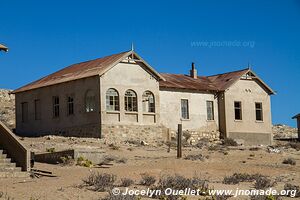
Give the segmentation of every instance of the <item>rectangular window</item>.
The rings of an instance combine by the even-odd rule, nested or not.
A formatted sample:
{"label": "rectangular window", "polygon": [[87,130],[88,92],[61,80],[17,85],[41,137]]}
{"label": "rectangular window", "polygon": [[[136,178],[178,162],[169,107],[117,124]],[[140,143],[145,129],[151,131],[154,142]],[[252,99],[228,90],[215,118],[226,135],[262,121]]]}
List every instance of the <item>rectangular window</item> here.
{"label": "rectangular window", "polygon": [[22,102],[21,105],[21,113],[22,111],[21,115],[22,119],[20,120],[23,122],[27,122],[28,120],[28,102]]}
{"label": "rectangular window", "polygon": [[235,101],[234,104],[235,116],[235,120],[242,120],[242,105],[240,101]]}
{"label": "rectangular window", "polygon": [[59,117],[59,97],[58,96],[54,96],[53,99],[53,117],[55,118]]}
{"label": "rectangular window", "polygon": [[189,119],[189,109],[188,100],[186,99],[181,99],[181,115],[182,119]]}
{"label": "rectangular window", "polygon": [[68,114],[67,112],[68,115],[73,115],[74,113],[74,98],[70,96],[69,96],[67,100],[67,110]]}
{"label": "rectangular window", "polygon": [[256,102],[255,104],[256,116],[256,120],[259,121],[263,121],[263,112],[262,103],[260,102]]}
{"label": "rectangular window", "polygon": [[35,116],[35,120],[40,120],[41,118],[41,103],[39,99],[36,99],[34,102],[34,108]]}
{"label": "rectangular window", "polygon": [[214,106],[213,101],[206,101],[207,109],[207,120],[214,120]]}

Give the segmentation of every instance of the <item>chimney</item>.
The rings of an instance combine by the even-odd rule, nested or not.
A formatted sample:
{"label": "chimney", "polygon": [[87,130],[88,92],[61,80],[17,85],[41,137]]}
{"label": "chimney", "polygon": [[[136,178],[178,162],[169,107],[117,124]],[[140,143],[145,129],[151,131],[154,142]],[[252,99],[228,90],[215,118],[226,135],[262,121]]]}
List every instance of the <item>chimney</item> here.
{"label": "chimney", "polygon": [[193,61],[192,63],[192,69],[190,71],[190,76],[195,79],[197,79],[197,70],[195,69],[195,65]]}

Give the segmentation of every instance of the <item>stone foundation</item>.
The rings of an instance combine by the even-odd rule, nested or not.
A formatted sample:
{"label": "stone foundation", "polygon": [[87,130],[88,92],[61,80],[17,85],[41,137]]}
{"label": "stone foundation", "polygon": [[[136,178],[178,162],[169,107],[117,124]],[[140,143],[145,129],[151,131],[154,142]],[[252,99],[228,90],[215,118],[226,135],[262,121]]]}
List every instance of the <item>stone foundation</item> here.
{"label": "stone foundation", "polygon": [[[107,142],[111,143],[115,143],[127,141],[144,141],[148,143],[152,143],[165,141],[169,141],[177,138],[177,131],[171,130],[163,126],[153,125],[102,125],[102,136]],[[187,142],[191,144],[196,144],[200,139],[206,138],[212,140],[220,140],[220,131],[183,131],[183,139],[188,138]]]}
{"label": "stone foundation", "polygon": [[153,143],[157,142],[166,141],[168,137],[167,138],[168,131],[165,127],[156,125],[102,125],[102,138],[104,138],[107,142],[114,143],[115,143],[133,140],[131,141],[144,141],[148,143]]}
{"label": "stone foundation", "polygon": [[[192,131],[184,130],[183,133],[183,139],[187,140],[188,143],[193,145],[198,143],[199,141],[200,140],[204,138],[211,140],[211,141],[220,140],[220,132],[218,131]],[[177,131],[171,131],[171,136],[173,139],[177,138]]]}

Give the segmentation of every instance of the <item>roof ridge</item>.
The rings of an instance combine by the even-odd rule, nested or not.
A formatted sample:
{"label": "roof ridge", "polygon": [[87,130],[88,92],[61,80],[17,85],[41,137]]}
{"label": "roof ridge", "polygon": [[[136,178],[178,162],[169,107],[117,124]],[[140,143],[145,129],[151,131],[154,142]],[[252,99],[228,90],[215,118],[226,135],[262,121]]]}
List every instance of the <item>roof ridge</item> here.
{"label": "roof ridge", "polygon": [[217,74],[206,76],[207,77],[219,76],[220,75],[232,73],[239,72],[246,70],[251,70],[249,68],[245,68],[243,69],[232,71],[226,72]]}
{"label": "roof ridge", "polygon": [[131,51],[132,50],[127,50],[129,51],[119,52],[121,53],[116,53],[102,57],[92,59],[85,61],[80,62],[72,64],[64,68],[67,68],[74,65],[78,64],[82,64],[87,62],[94,61],[100,59],[102,59],[113,56],[127,53]]}

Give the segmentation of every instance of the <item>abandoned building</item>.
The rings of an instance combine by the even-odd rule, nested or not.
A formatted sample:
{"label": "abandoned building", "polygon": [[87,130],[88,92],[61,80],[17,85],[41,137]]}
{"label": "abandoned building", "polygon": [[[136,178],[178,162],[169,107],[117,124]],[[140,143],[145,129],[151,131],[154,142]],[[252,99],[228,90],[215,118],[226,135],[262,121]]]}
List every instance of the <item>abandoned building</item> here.
{"label": "abandoned building", "polygon": [[297,121],[298,136],[298,138],[299,142],[300,140],[300,113],[298,113],[298,114],[292,117],[292,119],[296,119]]}
{"label": "abandoned building", "polygon": [[247,144],[272,144],[270,95],[274,94],[273,90],[269,87],[249,68],[211,76],[199,76],[193,63],[189,75],[159,73],[138,55],[134,50],[129,51],[72,65],[13,91],[16,101],[16,131],[18,135],[35,136],[50,134],[56,134],[68,136],[91,137],[99,137],[109,139],[113,141],[121,139],[126,140],[132,139],[151,140],[155,141],[171,137],[175,132],[179,123],[191,133],[192,140],[197,140],[203,137],[213,138],[226,137],[243,140]]}

